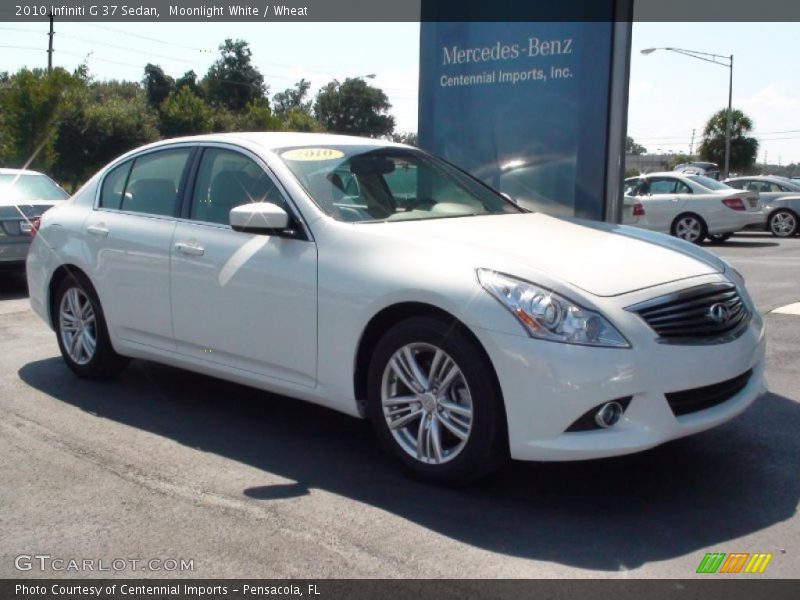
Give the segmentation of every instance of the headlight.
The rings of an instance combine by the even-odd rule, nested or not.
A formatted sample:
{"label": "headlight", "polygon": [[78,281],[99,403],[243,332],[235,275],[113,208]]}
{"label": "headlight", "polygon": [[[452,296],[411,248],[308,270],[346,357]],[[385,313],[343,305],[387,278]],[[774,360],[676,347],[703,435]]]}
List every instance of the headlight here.
{"label": "headlight", "polygon": [[481,286],[509,310],[523,326],[531,337],[565,343],[607,347],[630,348],[630,344],[608,320],[598,313],[579,306],[573,302],[547,289],[516,278],[486,269],[477,269],[477,275]]}

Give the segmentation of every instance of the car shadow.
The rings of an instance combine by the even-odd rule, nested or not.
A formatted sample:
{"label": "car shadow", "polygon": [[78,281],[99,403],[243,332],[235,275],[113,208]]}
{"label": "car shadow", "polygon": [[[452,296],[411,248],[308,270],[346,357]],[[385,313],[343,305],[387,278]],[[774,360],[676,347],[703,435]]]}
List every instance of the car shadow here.
{"label": "car shadow", "polygon": [[775,247],[781,245],[777,242],[755,241],[750,241],[740,240],[736,238],[732,238],[723,243],[712,243],[707,241],[702,243],[702,246],[711,249],[738,248],[758,248]]}
{"label": "car shadow", "polygon": [[16,270],[8,271],[4,271],[0,270],[0,301],[6,300],[26,298],[28,295],[27,281],[24,272]]}
{"label": "car shadow", "polygon": [[438,488],[409,478],[381,451],[368,423],[317,406],[149,362],[135,360],[118,380],[93,382],[76,379],[57,357],[26,364],[19,372],[21,379],[32,387],[83,410],[288,479],[294,483],[267,486],[255,479],[241,494],[254,502],[272,502],[307,494],[315,487],[379,508],[458,541],[495,552],[596,570],[617,571],[679,556],[750,534],[793,517],[800,497],[796,460],[800,453],[800,406],[793,400],[773,394],[764,397],[743,416],[720,428],[646,452],[621,458],[571,463],[511,463],[496,475],[460,489]]}

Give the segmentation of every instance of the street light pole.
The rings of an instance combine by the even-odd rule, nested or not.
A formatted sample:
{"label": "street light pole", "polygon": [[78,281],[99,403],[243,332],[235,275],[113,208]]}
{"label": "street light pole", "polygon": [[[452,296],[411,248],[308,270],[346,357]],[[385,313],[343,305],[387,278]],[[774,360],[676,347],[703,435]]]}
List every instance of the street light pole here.
{"label": "street light pole", "polygon": [[729,177],[730,172],[731,142],[733,121],[732,116],[732,101],[733,69],[734,55],[726,56],[672,47],[663,47],[661,48],[649,48],[641,50],[642,55],[648,55],[658,50],[670,51],[725,67],[729,69],[729,87],[727,117],[725,140],[724,178]]}

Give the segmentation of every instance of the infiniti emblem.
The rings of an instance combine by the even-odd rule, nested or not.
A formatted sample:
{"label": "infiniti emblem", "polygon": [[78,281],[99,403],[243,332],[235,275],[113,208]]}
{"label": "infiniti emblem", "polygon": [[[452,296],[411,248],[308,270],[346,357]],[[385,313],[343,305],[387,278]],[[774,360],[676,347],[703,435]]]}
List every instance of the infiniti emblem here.
{"label": "infiniti emblem", "polygon": [[717,303],[709,307],[706,313],[706,318],[718,324],[725,323],[730,317],[730,309],[725,304]]}

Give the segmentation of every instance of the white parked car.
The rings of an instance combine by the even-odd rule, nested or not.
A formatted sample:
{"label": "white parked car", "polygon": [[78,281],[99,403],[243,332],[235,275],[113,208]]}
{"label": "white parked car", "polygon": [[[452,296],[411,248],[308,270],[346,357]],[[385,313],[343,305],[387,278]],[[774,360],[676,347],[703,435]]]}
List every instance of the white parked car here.
{"label": "white parked car", "polygon": [[177,139],[146,146],[117,159],[92,178],[71,200],[44,215],[27,262],[31,306],[55,331],[65,363],[82,378],[116,374],[130,357],[152,360],[311,401],[354,416],[370,418],[384,447],[418,476],[441,482],[459,482],[480,476],[510,457],[525,460],[589,459],[635,452],[719,425],[740,414],[764,391],[765,329],[739,274],[726,263],[694,245],[635,228],[557,218],[523,211],[501,195],[442,160],[414,148],[370,139],[315,134],[241,133]]}
{"label": "white parked car", "polygon": [[39,217],[54,205],[66,199],[70,196],[50,178],[39,172],[29,170],[1,168],[0,173],[0,270],[23,270],[31,238],[32,230]]}
{"label": "white parked car", "polygon": [[700,243],[707,237],[713,242],[725,242],[733,233],[751,226],[764,226],[766,217],[759,203],[758,195],[752,192],[737,190],[705,176],[672,172],[646,174],[625,180],[625,194],[641,199],[647,215],[647,229],[670,234],[693,243]]}
{"label": "white parked car", "polygon": [[744,176],[725,180],[726,184],[739,189],[744,189],[758,193],[766,218],[766,229],[778,237],[789,237],[800,233],[800,181],[773,176]]}

